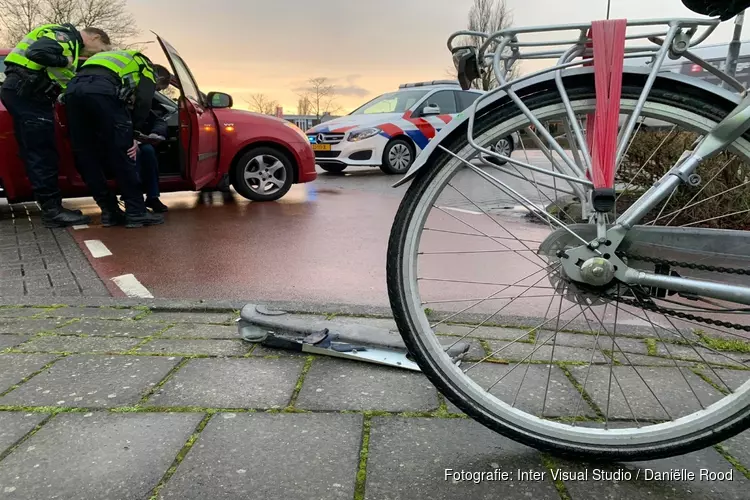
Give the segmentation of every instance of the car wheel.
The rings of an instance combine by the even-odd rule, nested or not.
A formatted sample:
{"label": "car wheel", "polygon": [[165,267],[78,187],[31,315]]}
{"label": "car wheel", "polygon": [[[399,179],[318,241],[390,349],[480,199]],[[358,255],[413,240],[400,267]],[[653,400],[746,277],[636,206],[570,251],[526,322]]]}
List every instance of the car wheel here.
{"label": "car wheel", "polygon": [[404,174],[408,171],[415,159],[415,152],[411,143],[403,139],[396,139],[388,143],[384,151],[381,168],[382,171],[387,174]]}
{"label": "car wheel", "polygon": [[[513,138],[510,136],[499,139],[491,149],[496,152],[505,156],[510,156],[514,150]],[[507,161],[499,159],[495,157],[491,157],[487,156],[487,160],[492,163],[498,165],[505,165]]]}
{"label": "car wheel", "polygon": [[293,183],[293,169],[292,164],[287,155],[274,148],[268,147],[258,147],[252,149],[243,155],[239,160],[234,171],[232,184],[237,192],[244,197],[253,201],[274,201],[284,196],[289,190]]}
{"label": "car wheel", "polygon": [[334,165],[336,164],[321,165],[319,164],[318,166],[325,171],[331,173],[340,173],[344,171],[347,167],[346,165]]}

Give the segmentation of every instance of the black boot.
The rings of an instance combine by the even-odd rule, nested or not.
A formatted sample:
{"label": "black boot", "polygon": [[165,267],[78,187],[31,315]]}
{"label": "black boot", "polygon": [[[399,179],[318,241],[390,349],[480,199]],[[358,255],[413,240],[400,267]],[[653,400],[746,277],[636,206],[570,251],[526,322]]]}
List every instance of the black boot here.
{"label": "black boot", "polygon": [[120,209],[119,206],[116,205],[112,207],[105,207],[101,209],[101,223],[103,227],[111,227],[119,225],[123,225],[126,223],[126,219],[125,212]]}
{"label": "black boot", "polygon": [[67,210],[62,207],[61,200],[48,200],[41,204],[41,217],[44,228],[62,228],[77,225],[83,225],[88,224],[92,221],[90,217]]}
{"label": "black boot", "polygon": [[145,203],[147,207],[152,209],[156,213],[163,213],[168,211],[168,207],[160,201],[158,197],[154,198],[146,198]]}
{"label": "black boot", "polygon": [[114,194],[108,192],[94,197],[101,210],[101,223],[103,227],[111,227],[125,224],[126,220],[124,211],[120,209],[117,198]]}
{"label": "black boot", "polygon": [[164,219],[163,215],[149,212],[145,212],[145,213],[137,215],[126,214],[126,228],[137,228],[145,226],[158,225],[164,223]]}
{"label": "black boot", "polygon": [[62,207],[62,211],[73,214],[79,216],[83,215],[82,211],[81,210],[73,209],[69,209],[65,207]]}

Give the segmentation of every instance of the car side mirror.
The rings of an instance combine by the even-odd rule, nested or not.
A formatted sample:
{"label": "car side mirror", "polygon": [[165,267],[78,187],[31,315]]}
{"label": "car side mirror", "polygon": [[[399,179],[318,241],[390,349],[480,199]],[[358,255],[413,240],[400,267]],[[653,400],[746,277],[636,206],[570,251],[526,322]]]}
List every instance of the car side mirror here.
{"label": "car side mirror", "polygon": [[423,109],[421,114],[423,115],[421,116],[426,116],[439,115],[441,112],[440,107],[436,105],[432,104],[427,104]]}
{"label": "car side mirror", "polygon": [[218,109],[225,108],[231,108],[233,105],[233,98],[228,94],[220,92],[210,92],[207,96],[207,100],[209,104],[209,107]]}

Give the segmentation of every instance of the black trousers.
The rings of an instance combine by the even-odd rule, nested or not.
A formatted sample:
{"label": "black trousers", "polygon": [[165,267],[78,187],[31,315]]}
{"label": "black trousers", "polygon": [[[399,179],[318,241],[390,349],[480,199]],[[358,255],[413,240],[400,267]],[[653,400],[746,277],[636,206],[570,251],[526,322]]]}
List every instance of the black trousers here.
{"label": "black trousers", "polygon": [[25,166],[27,176],[32,186],[36,201],[44,207],[61,203],[61,194],[58,183],[59,169],[59,158],[55,138],[54,113],[54,103],[48,99],[41,97],[17,95],[17,86],[13,84],[11,77],[0,91],[0,99],[13,119],[14,131],[19,150],[19,154]]}
{"label": "black trousers", "polygon": [[125,203],[126,213],[134,215],[143,215],[146,210],[135,161],[128,156],[127,152],[133,145],[133,128],[130,114],[122,100],[118,98],[118,87],[108,78],[97,75],[77,75],[69,84],[64,97],[71,144],[77,169],[100,207],[111,209],[115,201],[114,194],[109,191],[103,168],[106,166],[114,172],[121,195]]}

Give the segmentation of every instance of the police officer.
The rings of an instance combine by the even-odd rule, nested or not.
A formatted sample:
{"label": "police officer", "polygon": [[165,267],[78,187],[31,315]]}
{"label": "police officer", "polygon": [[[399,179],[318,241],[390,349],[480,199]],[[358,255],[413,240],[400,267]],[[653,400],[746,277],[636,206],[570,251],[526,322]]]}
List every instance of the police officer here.
{"label": "police officer", "polygon": [[[131,228],[164,223],[163,215],[149,212],[145,205],[135,161],[138,146],[135,140],[136,132],[142,130],[149,115],[157,80],[170,77],[168,69],[154,64],[143,54],[135,50],[101,52],[88,59],[67,87],[64,97],[72,147],[78,169],[102,212],[102,225],[106,227],[123,224]],[[125,213],[120,209],[115,194],[108,189],[102,167],[104,163],[114,170],[122,198],[125,204]]]}
{"label": "police officer", "polygon": [[80,31],[70,24],[49,24],[38,27],[25,36],[5,59],[6,69],[6,78],[0,91],[0,98],[12,117],[20,156],[23,162],[36,199],[42,210],[42,221],[45,227],[62,227],[90,222],[90,218],[83,216],[80,211],[74,211],[63,208],[62,197],[58,184],[59,169],[54,126],[54,103],[59,94],[75,73],[79,56],[89,56],[108,48],[111,41],[105,32],[97,28],[86,28]]}

